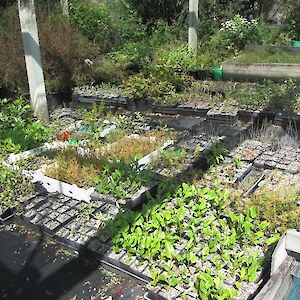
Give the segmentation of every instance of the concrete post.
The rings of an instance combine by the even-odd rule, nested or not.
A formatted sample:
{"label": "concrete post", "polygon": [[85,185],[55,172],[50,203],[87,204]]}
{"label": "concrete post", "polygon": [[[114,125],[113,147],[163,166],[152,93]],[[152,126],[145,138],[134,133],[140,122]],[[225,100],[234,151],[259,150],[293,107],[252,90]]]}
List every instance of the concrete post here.
{"label": "concrete post", "polygon": [[34,114],[40,119],[44,121],[48,121],[49,117],[48,112],[48,107],[47,103],[43,72],[42,68],[40,51],[38,34],[34,4],[34,0],[18,0],[20,22],[23,40],[27,73],[30,93],[31,103]]}
{"label": "concrete post", "polygon": [[197,52],[197,35],[198,15],[198,0],[189,0],[189,18],[188,16],[189,24],[189,28],[188,41],[189,49],[193,51],[196,56]]}
{"label": "concrete post", "polygon": [[68,1],[69,0],[60,0],[61,4],[62,10],[63,15],[68,16],[69,16]]}

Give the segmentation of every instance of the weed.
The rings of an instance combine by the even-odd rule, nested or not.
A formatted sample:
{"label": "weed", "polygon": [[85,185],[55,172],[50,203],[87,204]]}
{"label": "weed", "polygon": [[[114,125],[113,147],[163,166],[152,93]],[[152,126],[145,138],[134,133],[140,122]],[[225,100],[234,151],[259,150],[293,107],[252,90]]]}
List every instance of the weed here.
{"label": "weed", "polygon": [[225,154],[229,151],[221,145],[218,145],[214,144],[209,148],[209,152],[207,156],[206,155],[206,159],[208,166],[212,166],[220,164],[225,158],[224,155]]}

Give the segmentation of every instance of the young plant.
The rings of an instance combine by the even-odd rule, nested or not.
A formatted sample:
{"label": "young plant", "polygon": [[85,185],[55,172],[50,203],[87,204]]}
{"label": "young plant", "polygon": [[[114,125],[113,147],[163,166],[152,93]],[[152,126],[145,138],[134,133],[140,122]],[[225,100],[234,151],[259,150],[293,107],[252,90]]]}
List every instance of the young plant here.
{"label": "young plant", "polygon": [[22,210],[22,203],[31,195],[35,192],[35,187],[31,182],[30,178],[26,177],[22,172],[21,169],[19,169],[4,165],[0,162],[0,215],[6,208],[11,208],[19,210]]}
{"label": "young plant", "polygon": [[206,159],[208,166],[212,166],[220,164],[225,158],[225,156],[224,155],[229,151],[221,145],[218,145],[214,144],[208,149],[210,150],[209,153],[206,157]]}
{"label": "young plant", "polygon": [[0,99],[0,137],[1,147],[0,154],[6,154],[10,152],[17,153],[36,147],[51,139],[51,130],[43,126],[43,125],[39,120],[35,120],[32,114],[30,105],[22,97],[15,100],[5,99]]}

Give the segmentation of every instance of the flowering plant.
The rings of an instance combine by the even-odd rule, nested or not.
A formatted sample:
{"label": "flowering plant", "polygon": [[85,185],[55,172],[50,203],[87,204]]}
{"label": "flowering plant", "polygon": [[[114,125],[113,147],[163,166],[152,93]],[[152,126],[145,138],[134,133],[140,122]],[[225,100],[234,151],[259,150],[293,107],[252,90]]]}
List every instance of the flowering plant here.
{"label": "flowering plant", "polygon": [[223,23],[222,23],[220,31],[220,37],[225,47],[229,50],[240,50],[244,48],[247,43],[256,44],[262,42],[263,38],[263,26],[260,25],[258,21],[254,19],[253,20],[249,20],[237,14],[234,18]]}

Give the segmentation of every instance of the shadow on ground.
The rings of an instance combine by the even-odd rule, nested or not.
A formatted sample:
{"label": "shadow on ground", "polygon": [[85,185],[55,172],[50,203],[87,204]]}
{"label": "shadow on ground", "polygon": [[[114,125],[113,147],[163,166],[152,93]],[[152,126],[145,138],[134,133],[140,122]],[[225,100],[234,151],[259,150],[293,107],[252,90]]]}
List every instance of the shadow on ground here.
{"label": "shadow on ground", "polygon": [[81,299],[137,299],[138,295],[142,295],[146,292],[143,287],[124,275],[117,275],[99,266],[97,261],[92,262],[81,255],[75,256],[63,250],[63,248],[52,242],[40,233],[23,231],[17,225],[9,225],[0,231],[0,239],[1,243],[0,252],[0,291],[1,299],[17,300],[66,299],[70,300]]}

